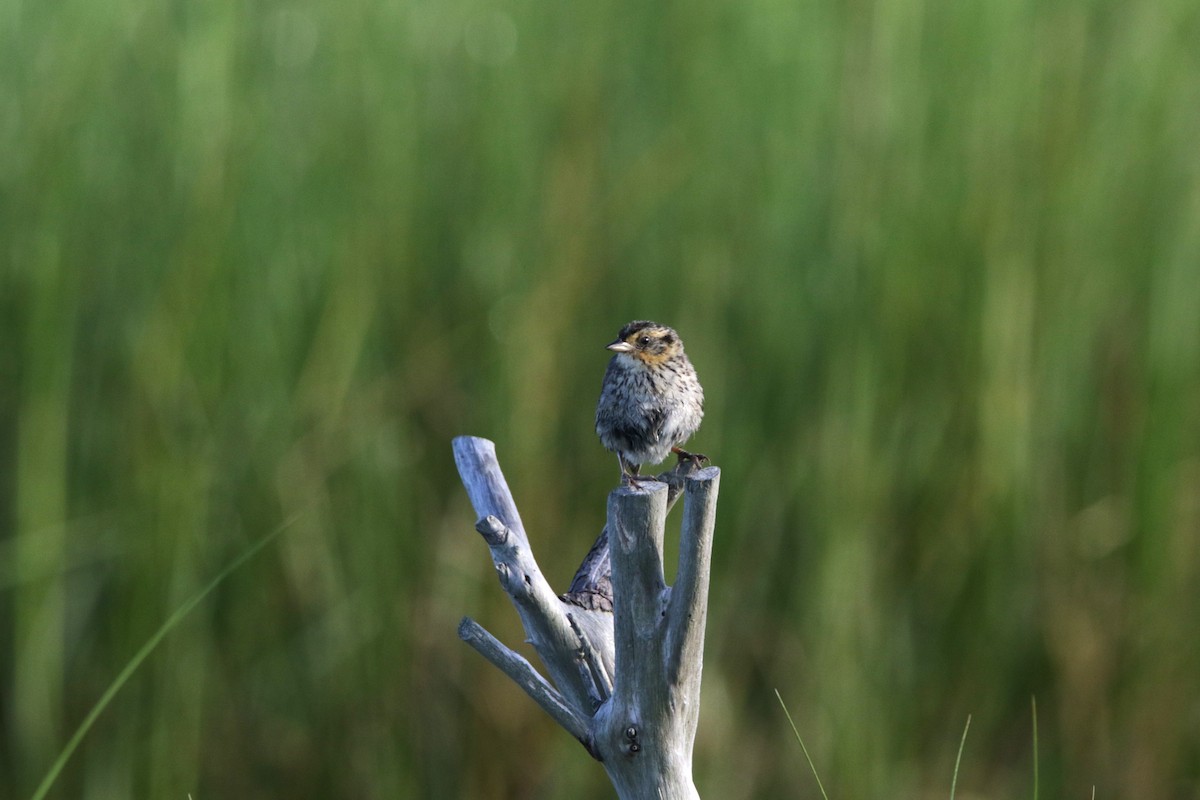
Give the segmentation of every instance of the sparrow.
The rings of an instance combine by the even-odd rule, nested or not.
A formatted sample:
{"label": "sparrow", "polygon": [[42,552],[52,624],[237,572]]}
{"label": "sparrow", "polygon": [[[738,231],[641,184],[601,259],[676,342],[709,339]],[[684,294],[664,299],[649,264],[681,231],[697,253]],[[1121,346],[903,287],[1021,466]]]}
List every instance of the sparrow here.
{"label": "sparrow", "polygon": [[596,412],[596,431],[603,445],[618,456],[623,483],[637,485],[641,464],[658,464],[674,451],[683,460],[706,461],[706,456],[683,451],[678,447],[696,432],[703,416],[703,390],[678,334],[673,328],[650,321],[634,321],[624,326],[607,349],[614,352],[606,371]]}

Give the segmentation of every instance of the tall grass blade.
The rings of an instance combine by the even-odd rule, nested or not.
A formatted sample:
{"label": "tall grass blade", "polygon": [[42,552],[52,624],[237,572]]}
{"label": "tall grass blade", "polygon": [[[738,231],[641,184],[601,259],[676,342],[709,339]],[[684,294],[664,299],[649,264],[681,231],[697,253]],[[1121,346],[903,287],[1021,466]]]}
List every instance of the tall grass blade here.
{"label": "tall grass blade", "polygon": [[963,733],[961,738],[954,768],[950,796],[950,800],[954,800],[961,759],[970,725],[971,721],[970,713],[967,718]]}
{"label": "tall grass blade", "polygon": [[829,800],[813,761],[783,700],[777,688],[776,687],[775,692],[780,703],[804,754],[820,790],[822,796],[825,800]]}
{"label": "tall grass blade", "polygon": [[1038,800],[1039,794],[1039,775],[1038,752],[1038,735],[1037,714],[1036,697],[1031,695],[1032,717],[1033,751],[1033,777],[1034,781],[1033,794],[1033,800]]}
{"label": "tall grass blade", "polygon": [[106,690],[80,724],[51,767],[33,795],[31,800],[43,800],[69,759],[100,715],[137,669],[156,648],[161,641],[201,602],[230,575],[268,545],[300,517],[298,512],[248,548],[232,561],[205,586],[176,609],[125,666],[113,682]]}

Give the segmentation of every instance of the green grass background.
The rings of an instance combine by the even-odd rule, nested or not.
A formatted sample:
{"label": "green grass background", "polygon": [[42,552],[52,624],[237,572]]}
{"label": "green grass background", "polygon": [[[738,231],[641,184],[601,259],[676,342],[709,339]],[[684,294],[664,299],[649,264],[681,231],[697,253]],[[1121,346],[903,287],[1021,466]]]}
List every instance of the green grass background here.
{"label": "green grass background", "polygon": [[632,317],[679,327],[708,394],[706,423],[692,443],[723,468],[695,780],[709,798],[815,798],[817,789],[773,693],[779,687],[833,799],[947,797],[963,722],[974,715],[958,781],[958,798],[1023,798],[1033,794],[1030,695],[1038,697],[1041,798],[1200,798],[1200,6],[1189,0],[869,0],[545,3],[426,0],[0,1],[0,798],[27,798],[97,697],[171,612],[250,544],[299,511],[301,519],[175,629],[102,715],[51,793],[60,798],[608,798],[601,767],[454,634],[465,613],[516,645],[522,632],[498,585],[452,465],[450,439],[464,432],[494,438],[545,573],[562,588],[599,529],[617,465],[591,431],[607,341]]}

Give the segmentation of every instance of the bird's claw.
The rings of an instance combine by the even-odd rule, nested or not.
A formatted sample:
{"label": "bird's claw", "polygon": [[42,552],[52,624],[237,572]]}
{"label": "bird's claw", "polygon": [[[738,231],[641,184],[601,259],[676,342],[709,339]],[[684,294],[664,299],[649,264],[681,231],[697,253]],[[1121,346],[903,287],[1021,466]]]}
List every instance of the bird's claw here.
{"label": "bird's claw", "polygon": [[699,467],[703,464],[710,461],[707,455],[698,453],[691,453],[675,446],[671,451],[678,456],[678,460],[680,464],[686,461],[691,461],[695,467]]}
{"label": "bird's claw", "polygon": [[653,475],[637,475],[635,476],[626,474],[623,478],[623,485],[627,487],[638,491],[642,491],[647,483],[660,483],[664,482],[661,478]]}

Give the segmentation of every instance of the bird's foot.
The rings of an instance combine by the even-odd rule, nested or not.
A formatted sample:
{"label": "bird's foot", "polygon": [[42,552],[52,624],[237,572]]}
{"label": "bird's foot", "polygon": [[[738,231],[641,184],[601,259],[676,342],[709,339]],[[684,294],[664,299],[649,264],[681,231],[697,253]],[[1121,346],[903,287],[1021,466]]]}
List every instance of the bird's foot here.
{"label": "bird's foot", "polygon": [[643,481],[654,481],[653,477],[644,476],[623,472],[622,475],[622,485],[634,489],[641,489]]}
{"label": "bird's foot", "polygon": [[682,449],[674,446],[671,451],[677,455],[680,464],[686,461],[691,461],[695,467],[699,467],[703,464],[709,462],[709,458],[706,455],[698,453],[691,453]]}

